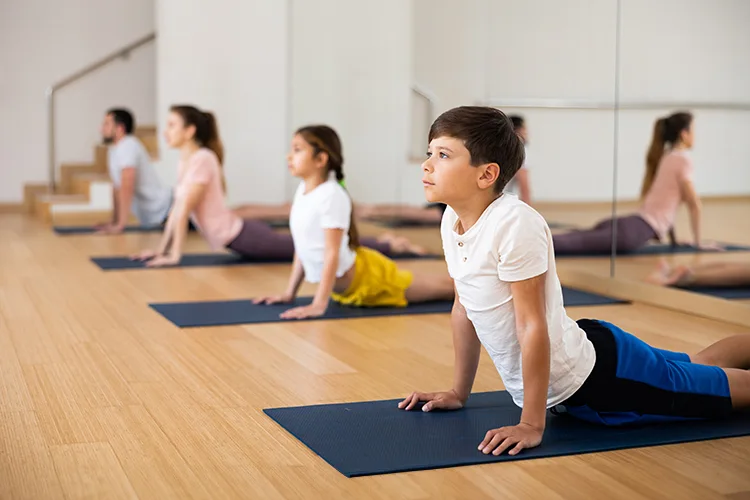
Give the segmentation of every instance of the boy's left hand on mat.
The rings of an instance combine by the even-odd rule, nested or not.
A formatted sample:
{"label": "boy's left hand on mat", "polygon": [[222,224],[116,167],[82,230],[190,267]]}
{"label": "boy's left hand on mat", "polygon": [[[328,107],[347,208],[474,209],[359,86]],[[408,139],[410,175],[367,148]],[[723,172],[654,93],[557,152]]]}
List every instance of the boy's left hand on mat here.
{"label": "boy's left hand on mat", "polygon": [[312,317],[319,317],[326,313],[327,306],[318,306],[311,304],[312,305],[298,307],[287,310],[280,315],[280,319],[302,319]]}
{"label": "boy's left hand on mat", "polygon": [[497,456],[510,448],[509,455],[516,455],[523,449],[536,447],[542,442],[543,430],[524,423],[521,423],[515,426],[504,427],[488,431],[484,439],[481,443],[478,448],[482,453],[487,454],[491,453]]}

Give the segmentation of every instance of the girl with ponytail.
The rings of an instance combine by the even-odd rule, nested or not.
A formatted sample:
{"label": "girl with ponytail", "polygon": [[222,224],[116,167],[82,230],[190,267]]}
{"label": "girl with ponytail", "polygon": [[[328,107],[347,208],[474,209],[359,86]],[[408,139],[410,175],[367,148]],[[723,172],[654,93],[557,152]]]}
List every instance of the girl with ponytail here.
{"label": "girl with ponytail", "polygon": [[[637,213],[617,218],[617,253],[633,252],[644,246],[652,239],[663,240],[668,236],[673,246],[677,244],[674,232],[674,224],[678,208],[684,202],[689,208],[693,238],[692,244],[697,248],[708,249],[718,249],[715,245],[703,244],[701,238],[701,204],[692,181],[693,165],[687,153],[693,146],[692,114],[686,112],[679,112],[657,120],[654,126],[653,137],[646,158],[646,170],[641,189],[642,207]],[[591,229],[554,235],[553,242],[556,254],[607,254],[611,252],[614,221],[606,218]]]}
{"label": "girl with ponytail", "polygon": [[[291,235],[274,231],[268,223],[248,218],[244,219],[228,208],[225,202],[226,186],[223,170],[224,150],[214,115],[188,105],[176,105],[171,108],[165,131],[165,137],[169,146],[180,151],[178,181],[175,189],[173,205],[166,223],[162,240],[157,250],[146,250],[132,258],[146,262],[149,267],[176,265],[180,262],[189,222],[194,224],[213,250],[228,249],[248,259],[280,261],[292,261],[294,254],[294,244]],[[383,240],[363,239],[361,243],[386,254],[411,253],[421,250],[406,239],[387,236]]]}
{"label": "girl with ponytail", "polygon": [[293,302],[303,279],[319,285],[311,305],[292,308],[281,314],[283,319],[298,319],[321,316],[325,313],[330,299],[345,305],[367,307],[386,306],[405,307],[410,302],[453,299],[454,295],[453,282],[447,273],[419,276],[398,268],[394,262],[378,251],[361,246],[353,214],[352,202],[343,184],[344,179],[342,147],[338,134],[330,127],[323,125],[314,125],[301,128],[294,134],[287,160],[292,174],[302,180],[295,195],[290,217],[290,228],[296,251],[292,270],[287,289],[283,295],[261,298],[254,302],[268,304]]}

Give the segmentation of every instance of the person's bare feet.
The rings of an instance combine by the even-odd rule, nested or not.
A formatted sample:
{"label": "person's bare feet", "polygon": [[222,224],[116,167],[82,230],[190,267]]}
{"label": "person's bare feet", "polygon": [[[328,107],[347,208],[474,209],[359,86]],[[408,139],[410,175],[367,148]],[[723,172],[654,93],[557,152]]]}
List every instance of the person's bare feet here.
{"label": "person's bare feet", "polygon": [[423,247],[413,243],[405,237],[403,237],[390,233],[384,233],[378,237],[378,241],[389,244],[392,252],[395,254],[403,254],[408,253],[418,255],[425,255],[429,252]]}
{"label": "person's bare feet", "polygon": [[678,265],[671,268],[666,261],[662,260],[657,267],[657,269],[648,276],[646,280],[650,283],[662,286],[684,286],[690,283],[691,276],[690,268],[685,265]]}

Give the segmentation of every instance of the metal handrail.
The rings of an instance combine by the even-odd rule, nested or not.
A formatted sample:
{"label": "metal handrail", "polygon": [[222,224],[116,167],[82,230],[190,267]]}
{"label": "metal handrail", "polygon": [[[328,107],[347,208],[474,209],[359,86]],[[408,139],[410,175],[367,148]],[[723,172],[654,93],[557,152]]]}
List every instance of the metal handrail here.
{"label": "metal handrail", "polygon": [[152,33],[133,42],[102,58],[61,80],[49,86],[46,91],[48,123],[48,137],[49,185],[51,194],[56,191],[56,154],[55,147],[54,102],[55,92],[77,81],[100,68],[105,66],[114,61],[121,58],[126,59],[132,51],[141,47],[153,41],[156,37],[156,33]]}
{"label": "metal handrail", "polygon": [[540,109],[600,110],[650,110],[673,109],[708,110],[750,111],[750,102],[690,101],[676,101],[672,102],[652,101],[619,102],[616,106],[614,101],[604,101],[567,99],[503,99],[491,99],[485,104],[494,107]]}
{"label": "metal handrail", "polygon": [[[435,117],[436,103],[436,99],[434,95],[419,85],[413,84],[411,88],[411,91],[426,101],[427,105],[425,112],[425,116],[423,118],[425,122],[425,130],[429,130]],[[410,145],[409,160],[413,160],[414,152],[410,150],[415,145]],[[421,155],[416,157],[421,158]]]}
{"label": "metal handrail", "polygon": [[436,99],[431,93],[417,84],[413,84],[411,90],[418,95],[422,97],[427,101],[428,105],[428,118],[430,125],[434,118],[435,104]]}

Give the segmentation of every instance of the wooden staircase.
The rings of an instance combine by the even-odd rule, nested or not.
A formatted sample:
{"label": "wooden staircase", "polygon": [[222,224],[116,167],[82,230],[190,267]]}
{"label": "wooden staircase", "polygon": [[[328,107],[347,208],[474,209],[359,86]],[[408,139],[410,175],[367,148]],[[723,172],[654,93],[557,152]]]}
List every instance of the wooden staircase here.
{"label": "wooden staircase", "polygon": [[[107,168],[107,147],[102,145],[95,145],[93,153],[93,161],[89,163],[65,163],[60,166],[58,178],[58,191],[52,195],[49,191],[49,186],[45,184],[26,184],[24,190],[24,211],[35,216],[46,223],[70,225],[87,224],[107,218],[111,214],[91,211],[83,212],[73,212],[55,215],[52,207],[66,205],[77,205],[89,203],[91,196],[91,186],[96,183],[111,183]],[[156,126],[141,126],[136,128],[134,135],[141,141],[153,160],[158,159],[158,142]]]}

